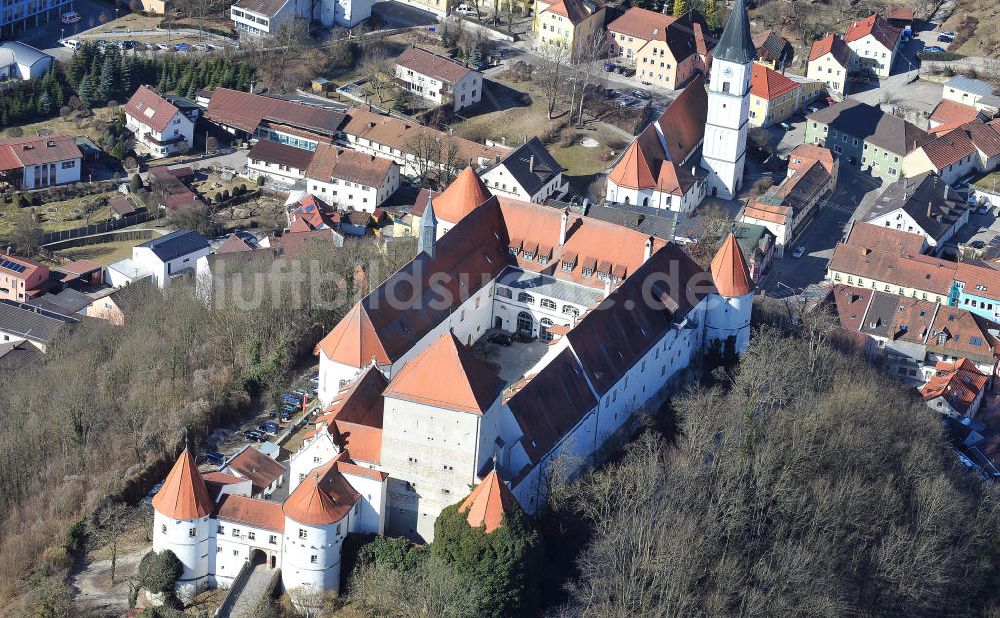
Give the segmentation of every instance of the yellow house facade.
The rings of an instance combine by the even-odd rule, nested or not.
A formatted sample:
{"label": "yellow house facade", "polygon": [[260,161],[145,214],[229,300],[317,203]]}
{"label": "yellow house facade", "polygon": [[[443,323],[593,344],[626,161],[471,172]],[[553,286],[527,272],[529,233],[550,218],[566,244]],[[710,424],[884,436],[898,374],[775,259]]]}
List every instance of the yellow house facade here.
{"label": "yellow house facade", "polygon": [[783,75],[761,64],[754,64],[751,83],[749,123],[755,127],[767,127],[785,120],[802,110],[825,91],[825,85],[821,82],[797,76]]}
{"label": "yellow house facade", "polygon": [[591,0],[560,0],[552,3],[541,0],[535,0],[533,28],[535,36],[535,48],[550,47],[559,47],[566,51],[571,61],[577,61],[586,56],[589,42],[598,36],[603,37],[605,6]]}

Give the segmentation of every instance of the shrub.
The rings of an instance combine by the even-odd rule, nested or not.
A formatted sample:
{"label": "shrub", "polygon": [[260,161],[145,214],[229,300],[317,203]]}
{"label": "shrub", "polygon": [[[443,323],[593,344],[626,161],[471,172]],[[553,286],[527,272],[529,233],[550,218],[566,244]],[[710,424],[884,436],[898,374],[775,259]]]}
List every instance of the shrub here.
{"label": "shrub", "polygon": [[223,198],[221,193],[220,192],[216,192],[212,197],[212,202],[217,203],[221,202]]}
{"label": "shrub", "polygon": [[263,187],[265,183],[266,179],[263,175],[261,175],[257,177],[256,182],[258,187]]}
{"label": "shrub", "polygon": [[158,553],[151,551],[142,558],[138,571],[139,583],[148,591],[155,593],[168,593],[173,591],[176,580],[183,574],[183,565],[173,552],[169,550]]}
{"label": "shrub", "polygon": [[143,187],[143,183],[141,178],[139,174],[135,173],[131,178],[129,183],[130,191],[134,193],[138,191]]}
{"label": "shrub", "polygon": [[14,138],[22,137],[25,133],[21,127],[11,127],[7,129],[7,136]]}

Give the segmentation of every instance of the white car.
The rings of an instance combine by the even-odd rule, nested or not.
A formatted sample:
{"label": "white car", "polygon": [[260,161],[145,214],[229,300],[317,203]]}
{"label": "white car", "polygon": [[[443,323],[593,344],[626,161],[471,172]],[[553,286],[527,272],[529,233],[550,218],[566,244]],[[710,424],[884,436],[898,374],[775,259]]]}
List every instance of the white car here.
{"label": "white car", "polygon": [[61,41],[61,45],[68,48],[73,49],[78,49],[80,45],[80,42],[74,39],[69,39]]}
{"label": "white car", "polygon": [[454,11],[458,13],[464,15],[477,15],[478,13],[475,7],[465,4],[460,4]]}
{"label": "white car", "polygon": [[805,253],[806,248],[803,246],[798,246],[794,251],[792,255],[793,258],[802,258]]}
{"label": "white car", "polygon": [[166,45],[161,43],[160,44],[156,44],[156,49],[161,50],[167,50],[170,48]]}

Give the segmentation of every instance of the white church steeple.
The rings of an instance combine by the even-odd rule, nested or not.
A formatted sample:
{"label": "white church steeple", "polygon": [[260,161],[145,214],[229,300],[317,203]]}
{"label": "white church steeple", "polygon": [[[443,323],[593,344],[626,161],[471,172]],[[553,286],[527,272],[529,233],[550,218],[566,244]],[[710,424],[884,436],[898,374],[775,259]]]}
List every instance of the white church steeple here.
{"label": "white church steeple", "polygon": [[751,38],[749,20],[745,0],[736,0],[733,9],[722,36],[713,51],[708,94],[708,112],[703,146],[702,165],[709,173],[707,183],[709,194],[726,199],[733,199],[742,185],[748,127],[749,95],[753,60],[757,54]]}

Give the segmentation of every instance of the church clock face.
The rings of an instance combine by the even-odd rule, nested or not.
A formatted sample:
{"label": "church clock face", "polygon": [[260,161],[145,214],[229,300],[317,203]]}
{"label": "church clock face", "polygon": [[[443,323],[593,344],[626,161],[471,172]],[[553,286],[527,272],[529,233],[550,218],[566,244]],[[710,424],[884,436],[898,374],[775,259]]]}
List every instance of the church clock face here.
{"label": "church clock face", "polygon": [[727,66],[728,67],[724,67],[722,73],[724,77],[730,77],[734,74],[732,68]]}

